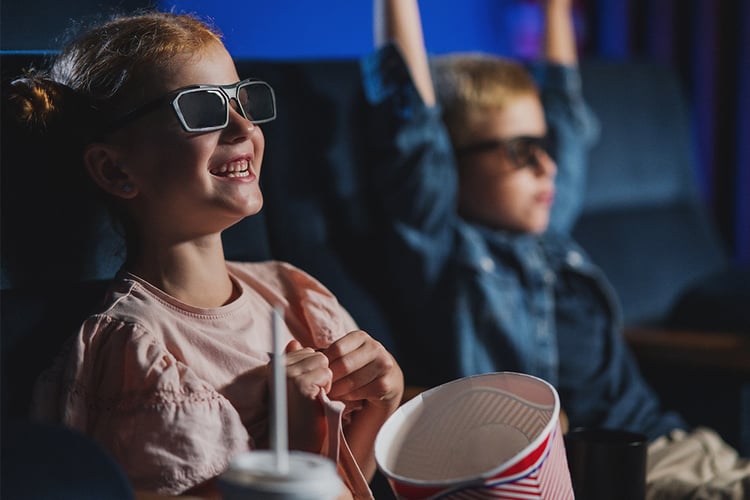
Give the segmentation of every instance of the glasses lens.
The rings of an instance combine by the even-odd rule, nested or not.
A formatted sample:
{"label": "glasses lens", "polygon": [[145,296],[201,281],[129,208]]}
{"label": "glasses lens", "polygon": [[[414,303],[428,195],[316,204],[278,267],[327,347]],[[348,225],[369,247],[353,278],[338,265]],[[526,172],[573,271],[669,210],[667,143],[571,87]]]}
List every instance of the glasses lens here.
{"label": "glasses lens", "polygon": [[543,151],[547,152],[547,144],[545,138],[541,137],[519,137],[511,140],[507,143],[508,150],[513,161],[518,167],[533,166],[537,166],[537,155]]}
{"label": "glasses lens", "polygon": [[181,113],[185,125],[188,130],[199,130],[209,128],[220,127],[226,125],[228,113],[226,105],[227,101],[223,94],[218,90],[207,89],[195,90],[197,91],[186,92],[182,94],[177,98],[176,103]]}
{"label": "glasses lens", "polygon": [[275,105],[275,99],[271,87],[263,82],[251,82],[244,85],[240,86],[237,92],[237,98],[248,119],[255,123],[260,123],[269,121],[274,119],[276,114]]}

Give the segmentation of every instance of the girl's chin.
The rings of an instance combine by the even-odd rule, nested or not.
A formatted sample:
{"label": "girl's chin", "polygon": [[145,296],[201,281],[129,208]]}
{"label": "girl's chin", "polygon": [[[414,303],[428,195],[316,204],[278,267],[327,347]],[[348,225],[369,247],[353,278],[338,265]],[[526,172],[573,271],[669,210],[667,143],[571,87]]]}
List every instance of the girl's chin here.
{"label": "girl's chin", "polygon": [[257,195],[252,197],[245,200],[244,207],[243,211],[245,216],[249,216],[254,215],[260,212],[263,206],[264,201],[262,196],[259,192]]}

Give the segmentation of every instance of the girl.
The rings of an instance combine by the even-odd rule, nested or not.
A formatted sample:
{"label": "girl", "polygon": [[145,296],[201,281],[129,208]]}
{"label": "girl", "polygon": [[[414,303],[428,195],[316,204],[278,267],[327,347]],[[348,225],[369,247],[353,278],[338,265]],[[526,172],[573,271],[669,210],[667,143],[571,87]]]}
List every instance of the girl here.
{"label": "girl", "polygon": [[241,263],[224,261],[221,231],[261,209],[263,202],[259,181],[265,141],[259,125],[275,118],[274,91],[264,82],[239,77],[231,57],[215,31],[195,17],[165,13],[147,13],[114,19],[85,33],[63,49],[47,74],[36,74],[13,82],[13,97],[21,122],[39,130],[57,122],[73,154],[70,168],[83,170],[107,199],[122,228],[127,246],[126,262],[113,281],[102,308],[84,322],[55,365],[38,380],[33,412],[37,417],[58,422],[90,434],[113,454],[137,489],[173,495],[209,486],[236,453],[268,446],[267,403],[272,309],[281,307],[286,338],[290,448],[323,453],[329,439],[323,404],[328,398],[346,403],[342,436],[348,444],[339,450],[339,470],[352,498],[371,498],[367,481],[376,472],[372,446],[379,427],[398,406],[403,392],[403,377],[397,362],[378,342],[362,331],[326,288],[303,271],[283,262]]}

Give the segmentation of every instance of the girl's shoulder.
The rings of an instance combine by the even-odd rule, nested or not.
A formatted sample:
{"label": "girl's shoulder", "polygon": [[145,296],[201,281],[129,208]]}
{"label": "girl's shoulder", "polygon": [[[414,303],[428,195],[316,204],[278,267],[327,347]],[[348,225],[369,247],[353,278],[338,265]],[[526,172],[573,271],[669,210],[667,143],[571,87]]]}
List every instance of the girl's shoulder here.
{"label": "girl's shoulder", "polygon": [[233,277],[252,290],[253,295],[273,306],[278,306],[284,309],[284,315],[292,334],[306,345],[313,345],[323,347],[350,331],[357,329],[357,324],[346,309],[341,305],[337,297],[320,281],[305,271],[290,263],[279,261],[266,261],[249,263],[227,262],[228,268]]}
{"label": "girl's shoulder", "polygon": [[231,274],[243,282],[251,285],[255,284],[278,288],[286,291],[303,290],[316,290],[333,298],[332,292],[316,278],[302,269],[288,262],[276,260],[257,262],[226,262]]}

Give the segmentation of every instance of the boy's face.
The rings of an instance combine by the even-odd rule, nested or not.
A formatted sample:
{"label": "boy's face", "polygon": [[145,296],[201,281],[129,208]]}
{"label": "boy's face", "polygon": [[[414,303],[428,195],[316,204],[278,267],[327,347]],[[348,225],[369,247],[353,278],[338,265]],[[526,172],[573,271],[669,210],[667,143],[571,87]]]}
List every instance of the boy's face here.
{"label": "boy's face", "polygon": [[[534,95],[524,95],[516,98],[500,110],[491,110],[472,117],[465,143],[456,145],[459,165],[459,179],[458,208],[463,217],[493,228],[521,232],[541,233],[547,228],[551,208],[554,198],[554,179],[557,168],[551,157],[534,141],[546,136],[547,130],[541,101]],[[462,147],[485,143],[484,147],[468,148],[466,153],[461,153]]]}

